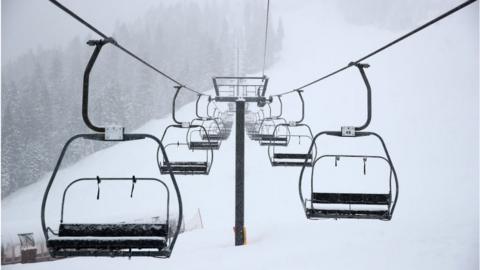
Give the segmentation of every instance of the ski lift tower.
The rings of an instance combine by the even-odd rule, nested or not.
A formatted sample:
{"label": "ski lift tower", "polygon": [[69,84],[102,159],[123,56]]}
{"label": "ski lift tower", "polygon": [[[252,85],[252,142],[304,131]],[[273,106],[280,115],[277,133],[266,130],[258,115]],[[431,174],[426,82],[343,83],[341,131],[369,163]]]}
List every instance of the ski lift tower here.
{"label": "ski lift tower", "polygon": [[245,145],[245,102],[256,102],[258,106],[263,107],[268,100],[265,96],[268,83],[268,77],[264,76],[261,77],[214,77],[213,81],[216,97],[213,99],[217,102],[226,102],[231,104],[235,104],[236,122],[236,134],[235,138],[236,142],[235,159],[235,224],[234,228],[235,238],[235,246],[246,245],[246,232],[244,222],[244,195]]}

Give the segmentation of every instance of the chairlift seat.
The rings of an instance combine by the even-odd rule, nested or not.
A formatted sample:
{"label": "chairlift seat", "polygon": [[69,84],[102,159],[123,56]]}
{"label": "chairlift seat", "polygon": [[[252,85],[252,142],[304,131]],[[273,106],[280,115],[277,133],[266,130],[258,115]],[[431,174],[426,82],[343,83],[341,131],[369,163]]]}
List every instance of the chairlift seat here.
{"label": "chairlift seat", "polygon": [[220,148],[220,144],[219,141],[218,141],[212,140],[214,141],[193,141],[189,143],[189,148],[193,150],[206,150],[210,149],[217,150]]}
{"label": "chairlift seat", "polygon": [[260,141],[260,146],[288,146],[288,142],[278,141]]}
{"label": "chairlift seat", "polygon": [[226,133],[221,132],[223,133],[213,134],[203,134],[202,137],[203,140],[207,140],[207,139],[216,141],[217,140],[225,140],[228,136],[229,134],[225,132]]}
{"label": "chairlift seat", "polygon": [[277,136],[271,135],[261,134],[259,138],[260,144],[260,145],[265,146],[287,146],[288,144],[288,138],[283,136]]}
{"label": "chairlift seat", "polygon": [[261,134],[256,131],[253,128],[250,133],[249,131],[250,136],[249,137],[253,140],[260,140],[261,138]]}
{"label": "chairlift seat", "polygon": [[297,159],[301,160],[310,159],[312,158],[312,154],[307,154],[289,153],[275,153],[274,156],[275,159]]}
{"label": "chairlift seat", "polygon": [[[272,166],[294,167],[302,167],[304,164],[308,167],[312,167],[312,154],[308,154],[288,153],[275,153],[273,156]],[[307,159],[307,163],[305,164],[305,163],[306,158]]]}
{"label": "chairlift seat", "polygon": [[[167,224],[69,224],[61,223],[59,229],[58,236],[52,237],[47,241],[47,246],[51,251],[53,256],[161,256],[161,250],[167,246],[168,228]],[[155,249],[152,251],[139,251],[139,249]]]}
{"label": "chairlift seat", "polygon": [[[304,164],[304,162],[300,162],[286,161],[273,161],[272,164],[272,166],[279,167],[302,167]],[[310,162],[307,162],[306,167],[310,167],[312,166]]]}
{"label": "chairlift seat", "polygon": [[391,216],[388,210],[349,210],[327,209],[314,209],[306,208],[306,214],[308,218],[332,218],[337,219],[341,218],[364,219],[371,219],[390,220]]}
{"label": "chairlift seat", "polygon": [[142,224],[144,223],[131,223],[109,224],[77,224],[61,223],[59,229],[59,237],[67,236],[71,237],[82,236],[92,236],[96,237],[109,236],[113,237],[118,236],[132,237],[139,236],[156,236],[165,237],[168,233],[168,228],[166,224],[150,223]]}
{"label": "chairlift seat", "polygon": [[359,210],[347,209],[325,209],[313,207],[314,208],[307,208],[307,217],[312,218],[355,218],[359,219],[363,218],[368,219],[390,219],[389,207],[391,200],[391,194],[374,194],[352,193],[312,193],[312,204],[337,204],[360,205],[381,205],[386,206],[386,209],[378,210],[369,210],[363,209]]}
{"label": "chairlift seat", "polygon": [[265,145],[269,145],[266,143],[285,143],[285,145],[288,141],[288,138],[284,136],[276,136],[273,134],[268,134],[256,133],[252,133],[251,136],[252,140],[256,140],[262,142],[260,143],[265,143]]}
{"label": "chairlift seat", "polygon": [[[202,174],[208,174],[208,166],[207,162],[192,162],[174,161],[176,162],[171,162],[169,163],[172,170],[173,174],[183,175]],[[169,174],[169,170],[168,165],[164,163],[160,168],[161,174]]]}
{"label": "chairlift seat", "polygon": [[312,202],[322,204],[356,204],[379,205],[389,205],[391,198],[390,194],[373,194],[351,193],[312,193]]}

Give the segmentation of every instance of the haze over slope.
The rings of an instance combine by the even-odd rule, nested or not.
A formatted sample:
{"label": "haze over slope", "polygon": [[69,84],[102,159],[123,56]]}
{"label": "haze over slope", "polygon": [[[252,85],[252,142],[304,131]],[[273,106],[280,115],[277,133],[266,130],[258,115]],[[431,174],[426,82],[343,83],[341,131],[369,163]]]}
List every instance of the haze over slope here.
{"label": "haze over slope", "polygon": [[[200,208],[204,215],[205,229],[186,233],[180,236],[172,258],[168,260],[144,258],[127,259],[95,258],[76,258],[47,263],[8,266],[4,269],[82,269],[93,266],[104,269],[156,269],[160,267],[179,269],[354,269],[478,269],[478,263],[478,31],[478,3],[462,11],[368,61],[371,66],[367,71],[373,90],[373,120],[369,130],[378,132],[384,137],[399,175],[400,197],[395,215],[391,222],[356,220],[306,221],[298,197],[298,168],[271,168],[265,150],[248,139],[246,145],[246,222],[249,244],[243,247],[233,247],[234,175],[234,146],[233,135],[216,153],[211,175],[207,177],[178,177],[187,214]],[[338,14],[337,6],[311,1],[302,6],[282,4],[281,10],[285,31],[284,46],[281,59],[267,73],[270,78],[269,89],[271,94],[288,90],[349,62],[400,35],[402,31],[381,30],[371,25],[356,26]],[[338,130],[339,126],[360,123],[365,116],[365,90],[357,70],[352,69],[305,91],[306,121],[316,133],[323,130]],[[145,167],[152,157],[148,151],[154,152],[147,143],[125,143],[103,150],[64,170],[61,175],[66,178],[96,174],[100,170],[106,173],[128,173],[127,164],[148,175],[153,169]],[[16,192],[2,201],[2,236],[8,238],[20,231],[39,231],[40,202],[47,178]],[[149,121],[141,130],[160,136],[170,118]],[[295,98],[285,97],[285,117],[295,118],[299,115]],[[329,141],[321,147],[327,152],[351,150]],[[82,213],[82,200],[71,202],[72,211]],[[188,104],[179,116],[186,118]],[[127,154],[127,162],[116,158]],[[367,147],[373,154],[381,150]],[[363,188],[360,180],[353,188]],[[126,204],[122,196],[119,206]],[[58,217],[52,214],[51,221]],[[358,171],[354,166],[352,174]]]}

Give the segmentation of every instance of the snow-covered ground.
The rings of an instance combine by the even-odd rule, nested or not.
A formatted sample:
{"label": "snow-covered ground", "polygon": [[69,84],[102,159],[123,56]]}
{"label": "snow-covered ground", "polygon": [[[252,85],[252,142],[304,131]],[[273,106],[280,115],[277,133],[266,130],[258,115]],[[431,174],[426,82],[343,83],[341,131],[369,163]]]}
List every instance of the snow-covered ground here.
{"label": "snow-covered ground", "polygon": [[[395,215],[390,222],[359,220],[339,220],[307,221],[297,195],[299,168],[271,168],[265,149],[248,139],[246,143],[246,205],[245,209],[248,246],[233,247],[234,197],[234,146],[233,135],[217,152],[210,176],[178,176],[187,217],[200,207],[205,228],[180,235],[173,256],[168,260],[145,258],[75,258],[36,264],[5,266],[5,269],[84,269],[89,267],[111,269],[272,269],[478,269],[478,119],[478,3],[468,8],[367,61],[372,65],[367,71],[373,90],[373,120],[369,130],[379,132],[386,141],[398,173],[400,182],[400,197]],[[269,89],[271,94],[288,90],[353,60],[401,34],[366,26],[356,26],[345,22],[331,5],[310,1],[300,6],[286,4],[277,8],[276,14],[282,16],[286,34],[283,52],[279,61],[266,72],[270,78]],[[305,91],[306,119],[314,131],[337,130],[343,125],[360,123],[365,115],[365,91],[358,71],[352,69]],[[69,181],[74,177],[104,175],[123,175],[151,176],[155,167],[155,146],[147,142],[121,143],[94,154],[63,170],[59,178]],[[40,236],[40,203],[48,176],[40,181],[16,192],[2,201],[2,239],[15,239],[17,232],[33,231]],[[129,220],[141,216],[152,216],[159,209],[154,190],[138,186],[130,200],[130,183],[113,190],[119,197],[118,208],[124,212],[112,213],[115,218]],[[85,207],[96,202],[96,189],[83,188],[68,203],[70,218],[91,217],[102,209]],[[171,121],[167,119],[152,120],[139,130],[161,136],[162,130]],[[152,204],[142,205],[124,213],[136,195],[142,199],[152,195]],[[286,116],[295,117],[295,98],[285,97]],[[59,204],[51,203],[49,219],[53,223],[58,216]],[[329,141],[324,149],[333,150],[336,145]],[[60,199],[58,191],[52,200]]]}

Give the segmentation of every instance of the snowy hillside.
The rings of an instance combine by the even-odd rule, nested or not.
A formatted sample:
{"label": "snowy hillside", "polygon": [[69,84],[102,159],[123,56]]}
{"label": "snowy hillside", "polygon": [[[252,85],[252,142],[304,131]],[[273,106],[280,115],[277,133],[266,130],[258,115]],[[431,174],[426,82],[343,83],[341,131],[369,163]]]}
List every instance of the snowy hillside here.
{"label": "snowy hillside", "polygon": [[[478,71],[478,2],[368,61],[371,67],[366,70],[373,88],[373,119],[369,130],[380,133],[385,139],[399,176],[400,196],[395,214],[390,222],[362,220],[339,220],[307,221],[298,197],[299,168],[271,168],[265,147],[246,139],[245,212],[248,246],[233,247],[234,201],[234,136],[223,143],[220,150],[215,152],[215,159],[210,176],[178,176],[187,218],[201,208],[205,228],[180,235],[172,256],[169,260],[146,258],[75,258],[43,263],[5,266],[5,269],[104,269],[370,269],[478,269],[478,163]],[[336,5],[309,1],[303,5],[285,4],[274,7],[283,20],[285,36],[281,59],[265,73],[270,77],[269,92],[273,94],[289,90],[341,66],[404,33],[378,29],[370,25],[355,26],[339,15]],[[306,121],[315,133],[325,130],[338,130],[340,126],[361,123],[365,116],[365,89],[357,70],[353,69],[305,90],[306,108]],[[155,168],[155,145],[147,142],[130,142],[116,145],[96,153],[61,171],[59,178],[65,181],[84,176],[109,175],[117,176],[132,175],[152,176]],[[2,200],[2,240],[15,239],[17,233],[31,231],[40,236],[40,206],[48,175],[41,180],[18,191]],[[155,200],[156,190],[138,187],[133,195],[140,199],[150,196],[154,202],[147,205],[139,203],[136,208],[128,208],[130,188],[128,184],[110,191],[118,195],[116,219],[134,219],[141,216],[151,216],[161,210]],[[96,199],[97,190],[85,187],[72,196],[67,209],[70,218],[102,218]],[[138,131],[160,135],[171,121],[169,117],[150,121]],[[294,98],[285,97],[285,117],[296,118],[298,101]],[[326,152],[354,150],[333,141],[322,142]],[[51,203],[48,219],[56,223],[60,205]],[[178,116],[186,117],[194,104],[187,104]],[[374,154],[382,150],[368,146],[368,152]],[[59,188],[52,201],[60,200]],[[353,188],[362,188],[362,182],[357,182]]]}

